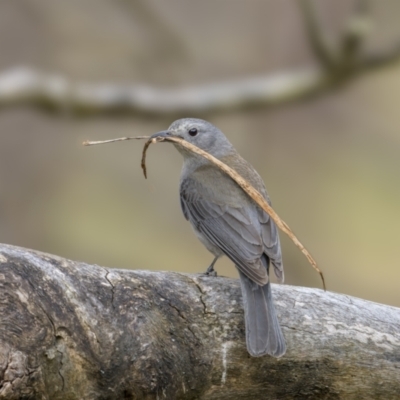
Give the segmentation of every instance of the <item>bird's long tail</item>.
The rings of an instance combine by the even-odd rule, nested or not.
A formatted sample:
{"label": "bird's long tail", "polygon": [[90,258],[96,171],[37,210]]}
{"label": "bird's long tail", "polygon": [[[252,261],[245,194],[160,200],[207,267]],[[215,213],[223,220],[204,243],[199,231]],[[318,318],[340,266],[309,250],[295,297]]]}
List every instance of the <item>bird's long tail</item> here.
{"label": "bird's long tail", "polygon": [[265,286],[260,286],[256,284],[239,271],[243,298],[245,320],[247,348],[250,355],[256,357],[268,354],[275,357],[280,357],[285,353],[286,349],[285,341],[277,317],[271,293],[271,287],[269,281]]}

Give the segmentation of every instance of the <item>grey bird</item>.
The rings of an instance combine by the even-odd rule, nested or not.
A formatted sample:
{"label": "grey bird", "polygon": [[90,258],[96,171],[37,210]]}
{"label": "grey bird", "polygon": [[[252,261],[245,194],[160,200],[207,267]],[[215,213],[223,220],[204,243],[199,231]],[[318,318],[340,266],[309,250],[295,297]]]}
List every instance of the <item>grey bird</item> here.
{"label": "grey bird", "polygon": [[[218,258],[225,254],[234,263],[239,272],[244,307],[247,349],[251,356],[262,356],[268,354],[275,357],[281,357],[286,351],[285,341],[277,317],[271,293],[271,286],[269,280],[269,267],[272,266],[279,281],[283,282],[284,277],[281,250],[277,227],[266,212],[256,205],[234,181],[217,167],[201,156],[188,151],[177,143],[173,144],[183,156],[184,160],[180,181],[180,202],[184,216],[191,224],[198,238],[215,257],[207,272],[212,274],[214,265]],[[174,121],[168,130],[156,133],[151,137],[180,137],[212,155],[232,168],[258,190],[270,204],[270,201],[262,179],[253,167],[241,157],[222,132],[210,123],[201,119],[186,118]]]}

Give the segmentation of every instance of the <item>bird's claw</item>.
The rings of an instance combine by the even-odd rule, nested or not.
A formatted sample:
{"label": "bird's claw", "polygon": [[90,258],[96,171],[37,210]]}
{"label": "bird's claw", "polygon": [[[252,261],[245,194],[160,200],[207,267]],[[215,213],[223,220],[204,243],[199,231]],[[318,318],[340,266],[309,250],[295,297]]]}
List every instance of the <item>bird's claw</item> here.
{"label": "bird's claw", "polygon": [[211,266],[207,268],[206,272],[204,273],[206,276],[217,277],[218,275],[217,276],[217,271],[215,271],[213,265],[211,265]]}

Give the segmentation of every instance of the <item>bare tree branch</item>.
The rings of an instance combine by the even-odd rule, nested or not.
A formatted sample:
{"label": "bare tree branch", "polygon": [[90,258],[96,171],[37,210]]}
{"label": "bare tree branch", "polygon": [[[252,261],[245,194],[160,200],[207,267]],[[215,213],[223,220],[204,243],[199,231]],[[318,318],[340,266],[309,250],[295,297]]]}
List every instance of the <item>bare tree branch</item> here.
{"label": "bare tree branch", "polygon": [[192,87],[174,88],[163,88],[141,85],[91,84],[72,82],[66,77],[39,72],[29,68],[15,68],[0,74],[0,107],[13,106],[22,104],[35,106],[47,110],[80,114],[115,113],[134,113],[144,115],[184,115],[217,112],[254,107],[267,107],[285,104],[322,93],[348,81],[362,73],[397,62],[400,58],[400,44],[386,51],[375,54],[362,54],[361,47],[371,23],[368,14],[367,0],[359,0],[355,14],[350,18],[335,50],[327,42],[321,30],[311,0],[301,0],[300,2],[310,43],[323,68],[281,72],[270,75],[230,82],[221,82]]}
{"label": "bare tree branch", "polygon": [[299,1],[304,21],[305,27],[311,47],[315,55],[325,69],[330,70],[336,66],[337,61],[337,57],[332,46],[332,43],[329,43],[318,21],[315,8],[311,0],[301,0]]}
{"label": "bare tree branch", "polygon": [[174,89],[164,89],[148,86],[131,85],[125,86],[110,84],[88,84],[72,83],[66,78],[59,75],[50,75],[38,72],[28,68],[19,68],[0,73],[0,108],[19,105],[30,105],[46,110],[84,114],[113,113],[135,113],[145,115],[187,115],[195,113],[207,113],[255,107],[267,107],[276,106],[304,99],[313,95],[320,94],[360,73],[396,62],[400,59],[400,46],[385,54],[372,54],[367,57],[353,70],[339,81],[335,75],[330,75],[318,70],[310,70],[296,71],[237,81]]}
{"label": "bare tree branch", "polygon": [[356,58],[360,51],[365,38],[371,30],[372,22],[369,13],[370,9],[368,0],[357,0],[354,14],[347,22],[341,40],[341,59],[343,64],[347,64]]}
{"label": "bare tree branch", "polygon": [[[358,0],[355,4],[355,9],[353,15],[346,21],[343,32],[339,37],[337,46],[334,48],[332,43],[328,42],[319,22],[316,14],[315,5],[312,0],[301,0],[300,2],[305,26],[310,44],[316,57],[319,61],[323,68],[327,70],[326,74],[330,75],[333,81],[341,81],[346,78],[352,73],[354,69],[359,69],[363,67],[363,62],[361,61],[361,65],[358,65],[361,48],[365,38],[371,29],[372,22],[369,15],[369,0]],[[364,63],[367,63],[365,58]]]}
{"label": "bare tree branch", "polygon": [[183,399],[307,399],[386,400],[397,399],[400,391],[400,309],[320,290],[282,285],[273,285],[273,292],[279,319],[288,345],[288,352],[280,359],[266,356],[252,359],[248,354],[245,343],[243,314],[239,282],[233,279],[163,272],[112,270],[8,245],[0,245],[0,398],[9,399]]}
{"label": "bare tree branch", "polygon": [[271,76],[247,79],[240,81],[210,84],[196,87],[189,87],[174,89],[163,89],[149,86],[137,85],[126,86],[111,84],[90,84],[72,83],[66,78],[59,75],[50,75],[38,72],[28,68],[17,68],[0,74],[0,107],[22,104],[27,104],[53,110],[86,113],[128,112],[157,115],[182,114],[194,112],[207,112],[236,109],[258,104],[269,105],[280,104],[309,94],[323,85],[324,76],[316,71],[302,71],[287,73],[281,73]]}

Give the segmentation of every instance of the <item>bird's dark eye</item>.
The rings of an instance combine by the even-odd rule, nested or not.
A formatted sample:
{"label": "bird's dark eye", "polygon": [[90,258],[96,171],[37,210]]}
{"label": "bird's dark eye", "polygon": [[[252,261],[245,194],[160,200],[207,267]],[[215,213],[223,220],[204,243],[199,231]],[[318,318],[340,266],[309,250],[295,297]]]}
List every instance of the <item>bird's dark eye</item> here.
{"label": "bird's dark eye", "polygon": [[190,136],[194,137],[195,136],[196,136],[198,132],[197,128],[191,128],[188,132]]}

